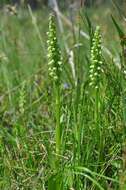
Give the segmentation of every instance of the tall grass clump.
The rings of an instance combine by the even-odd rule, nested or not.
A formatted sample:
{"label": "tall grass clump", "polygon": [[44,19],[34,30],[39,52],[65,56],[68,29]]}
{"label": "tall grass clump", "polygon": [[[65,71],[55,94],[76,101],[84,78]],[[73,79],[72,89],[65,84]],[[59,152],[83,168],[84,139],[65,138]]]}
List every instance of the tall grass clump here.
{"label": "tall grass clump", "polygon": [[[68,46],[71,53],[70,57],[66,53],[61,34],[57,33],[57,24],[55,14],[51,14],[48,21],[46,19],[49,12],[45,7],[42,12],[38,10],[33,11],[28,7],[30,11],[18,9],[18,16],[1,14],[1,22],[0,51],[5,52],[7,59],[0,57],[0,128],[0,190],[32,189],[35,190],[125,190],[126,178],[126,123],[126,65],[125,54],[126,42],[125,33],[114,16],[111,24],[111,29],[114,22],[120,38],[116,38],[116,33],[113,32],[112,41],[110,38],[109,30],[104,30],[110,26],[97,22],[100,17],[93,22],[93,9],[88,9],[90,17],[86,14],[86,19],[81,11],[78,26],[73,25],[62,17]],[[108,55],[105,50],[104,43],[112,52]],[[73,75],[70,67],[69,62],[75,65]],[[87,28],[82,27],[82,21],[84,25],[87,20]],[[112,42],[115,36],[118,44]],[[105,41],[108,36],[111,42]],[[87,29],[89,36],[84,34]],[[41,17],[43,17],[43,21],[41,24]],[[29,35],[24,35],[25,31]],[[114,46],[114,51],[110,48]],[[71,30],[67,29],[69,25]],[[62,51],[59,50],[62,46]],[[96,25],[99,23],[100,27]],[[33,31],[33,24],[35,29]]]}

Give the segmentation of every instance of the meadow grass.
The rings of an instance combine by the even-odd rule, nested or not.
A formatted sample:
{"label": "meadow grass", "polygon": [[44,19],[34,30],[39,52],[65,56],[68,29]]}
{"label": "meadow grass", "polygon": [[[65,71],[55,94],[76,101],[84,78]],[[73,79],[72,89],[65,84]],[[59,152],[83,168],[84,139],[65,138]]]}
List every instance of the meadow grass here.
{"label": "meadow grass", "polygon": [[[74,58],[76,81],[72,74],[68,56],[65,50],[62,36],[59,32],[56,22],[55,25],[58,31],[54,34],[57,39],[58,48],[61,49],[62,70],[58,79],[58,83],[52,78],[49,77],[49,72],[48,62],[54,59],[56,70],[57,68],[57,59],[60,60],[58,50],[55,55],[51,55],[51,60],[48,60],[48,50],[47,46],[57,45],[52,43],[46,44],[49,36],[45,33],[49,32],[48,23],[49,11],[45,9],[41,11],[33,12],[29,7],[29,11],[25,10],[19,10],[18,16],[8,14],[1,10],[0,35],[0,102],[0,189],[5,190],[10,189],[15,190],[19,189],[26,190],[30,189],[41,190],[125,190],[126,179],[125,175],[126,163],[126,142],[125,138],[126,132],[125,128],[126,126],[125,77],[125,33],[122,26],[114,16],[112,20],[110,15],[108,22],[103,18],[99,19],[94,16],[95,12],[88,10],[88,17],[81,13],[78,33],[72,33],[65,25],[65,33],[68,44],[73,53]],[[84,39],[80,34],[79,29],[85,29],[90,35],[90,41]],[[113,57],[108,57],[102,50],[104,43],[112,52]],[[111,26],[113,33],[113,37],[110,37],[111,32],[109,28]],[[100,30],[95,27],[96,25],[100,25]],[[91,85],[92,80],[96,83]],[[99,10],[98,15],[102,15]],[[105,33],[104,27],[107,28]],[[113,40],[117,39],[117,43]]]}

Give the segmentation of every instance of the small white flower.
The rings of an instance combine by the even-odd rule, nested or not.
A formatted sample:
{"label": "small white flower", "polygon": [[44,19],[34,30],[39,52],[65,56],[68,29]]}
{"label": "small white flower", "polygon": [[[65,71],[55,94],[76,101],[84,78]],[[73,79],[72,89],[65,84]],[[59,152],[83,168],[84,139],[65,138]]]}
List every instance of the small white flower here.
{"label": "small white flower", "polygon": [[62,70],[62,63],[61,54],[58,44],[56,34],[56,29],[54,17],[52,14],[49,19],[49,32],[46,34],[48,34],[48,38],[47,42],[48,46],[48,65],[49,69],[48,67],[50,78],[51,76],[54,81],[58,81],[59,77],[60,77],[60,73]]}
{"label": "small white flower", "polygon": [[101,45],[101,40],[100,29],[98,26],[95,31],[94,36],[92,41],[91,54],[91,59],[90,57],[91,63],[89,73],[90,73],[89,78],[90,76],[91,83],[89,85],[93,86],[92,85],[96,86],[96,90],[97,88],[99,84],[98,84],[100,80],[99,81],[100,73],[99,71],[103,72],[102,71],[102,70],[101,66],[103,62],[102,62]]}
{"label": "small white flower", "polygon": [[124,70],[124,74],[126,74],[126,70]]}

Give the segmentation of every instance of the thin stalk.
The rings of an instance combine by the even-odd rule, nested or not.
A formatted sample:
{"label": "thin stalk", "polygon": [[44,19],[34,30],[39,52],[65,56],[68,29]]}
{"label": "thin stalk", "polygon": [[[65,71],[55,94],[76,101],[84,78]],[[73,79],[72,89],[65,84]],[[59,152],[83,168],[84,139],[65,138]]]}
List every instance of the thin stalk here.
{"label": "thin stalk", "polygon": [[95,124],[96,128],[95,128],[97,131],[97,139],[99,139],[99,130],[100,132],[99,127],[99,89],[96,89],[95,92]]}
{"label": "thin stalk", "polygon": [[96,172],[98,169],[98,167],[101,156],[101,152],[102,144],[101,146],[102,141],[101,136],[102,138],[101,134],[99,122],[99,116],[100,102],[99,89],[96,89],[95,92],[95,125],[96,135],[97,133],[96,138],[96,143],[98,147],[98,153],[99,153],[96,166]]}
{"label": "thin stalk", "polygon": [[60,154],[61,146],[61,127],[60,120],[61,110],[61,106],[60,91],[60,86],[59,85],[55,85],[55,89],[56,97],[55,96],[56,100],[55,98],[56,108],[56,114],[55,112],[56,116],[55,114],[56,120],[56,154],[59,155]]}
{"label": "thin stalk", "polygon": [[126,65],[125,50],[125,48],[123,44],[122,47],[122,55],[121,68],[121,72],[122,70],[120,78],[121,86],[121,100],[123,115],[123,120],[124,124],[123,122],[124,126],[124,134],[126,134],[125,125],[126,127],[126,108],[125,95],[125,91],[123,85],[124,87],[124,81],[122,73],[124,72],[124,65]]}
{"label": "thin stalk", "polygon": [[97,136],[98,153],[99,153],[97,161],[97,168],[98,170],[99,161],[103,160],[102,159],[103,144],[103,139],[102,132],[100,126],[100,114],[99,116],[100,112],[100,95],[99,91],[100,93],[99,89],[96,89],[95,96],[95,128]]}
{"label": "thin stalk", "polygon": [[61,168],[60,162],[61,158],[60,160],[61,152],[61,139],[62,131],[60,119],[61,115],[61,91],[60,84],[55,83],[55,89],[54,87],[55,93],[55,117],[56,121],[55,136],[56,145],[55,147],[56,151],[55,164],[56,174],[57,176],[55,190],[63,189],[61,187],[62,182],[60,181],[59,183],[59,179],[58,179],[60,175],[59,168]]}

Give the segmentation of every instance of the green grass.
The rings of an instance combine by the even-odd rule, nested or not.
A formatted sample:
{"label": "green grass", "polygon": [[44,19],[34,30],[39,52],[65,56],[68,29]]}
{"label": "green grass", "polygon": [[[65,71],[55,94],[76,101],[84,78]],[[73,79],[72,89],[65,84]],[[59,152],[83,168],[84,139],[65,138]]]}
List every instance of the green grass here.
{"label": "green grass", "polygon": [[[0,13],[0,98],[0,189],[5,190],[15,190],[19,189],[26,190],[32,189],[39,190],[125,190],[126,179],[125,175],[126,163],[126,142],[125,138],[126,134],[126,115],[125,88],[126,84],[124,72],[125,70],[125,56],[124,52],[125,46],[125,38],[124,44],[120,45],[119,30],[117,26],[111,18],[111,10],[107,8],[108,19],[100,17],[103,8],[97,12],[97,20],[95,16],[95,10],[88,10],[89,18],[94,28],[90,28],[84,15],[81,15],[81,20],[79,25],[80,29],[87,31],[93,31],[96,25],[101,25],[102,45],[105,45],[112,51],[113,57],[109,57],[103,52],[102,56],[103,62],[102,68],[104,72],[101,74],[99,91],[90,86],[90,78],[89,74],[91,61],[90,49],[92,44],[77,33],[74,35],[65,25],[65,37],[58,35],[59,39],[59,44],[62,50],[63,64],[63,70],[61,76],[60,94],[58,94],[58,89],[53,86],[48,74],[47,43],[48,20],[49,10],[43,9],[42,11],[32,12],[24,10],[19,10],[18,16],[6,14]],[[64,40],[66,36],[68,44],[74,54],[74,59],[77,81],[74,81],[66,52],[64,48]],[[56,152],[56,126],[62,127],[62,133],[60,141],[60,151]],[[121,69],[113,62],[115,55],[120,58]],[[116,23],[123,29],[123,24],[113,13]],[[32,22],[35,16],[38,22]],[[74,46],[79,43],[83,44],[80,46]],[[58,106],[55,102],[59,99]]]}

